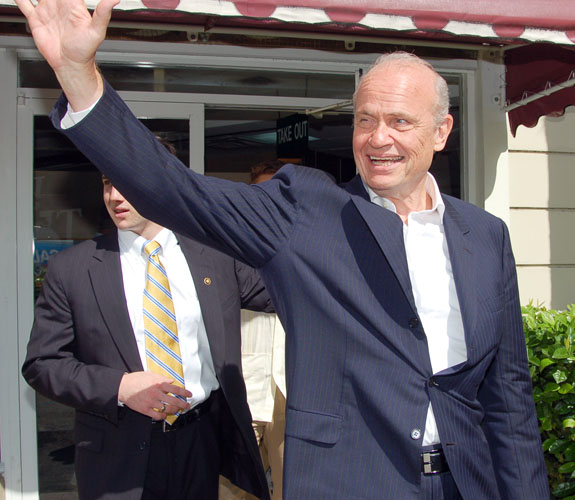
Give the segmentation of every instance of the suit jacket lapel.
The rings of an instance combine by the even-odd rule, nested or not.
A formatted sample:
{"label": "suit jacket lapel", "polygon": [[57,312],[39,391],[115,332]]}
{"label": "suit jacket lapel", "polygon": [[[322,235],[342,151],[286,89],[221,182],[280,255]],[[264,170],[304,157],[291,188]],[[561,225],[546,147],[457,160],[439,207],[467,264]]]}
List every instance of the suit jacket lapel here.
{"label": "suit jacket lapel", "polygon": [[474,279],[475,267],[470,235],[470,227],[457,210],[453,206],[448,197],[443,196],[446,208],[444,216],[444,225],[452,269],[462,317],[464,327],[467,350],[469,359],[470,353],[476,352],[473,348],[474,340],[472,334],[474,330],[477,310],[476,303],[476,286],[477,280]]}
{"label": "suit jacket lapel", "polygon": [[360,214],[365,221],[385,256],[400,284],[406,297],[414,312],[416,312],[416,308],[412,290],[404,243],[403,230],[403,223],[398,215],[371,202],[359,175],[346,186],[346,190],[353,195],[351,198]]}
{"label": "suit jacket lapel", "polygon": [[[462,316],[469,360],[470,353],[476,352],[473,348],[474,340],[472,334],[474,330],[477,310],[476,305],[475,281],[472,275],[475,271],[469,226],[447,197],[443,196],[446,207],[444,218],[444,225],[453,274]],[[403,240],[403,228],[401,219],[395,214],[372,203],[358,175],[345,188],[352,195],[351,199],[368,226],[394,272],[413,310],[417,311],[413,295]]]}
{"label": "suit jacket lapel", "polygon": [[223,322],[218,289],[219,284],[215,278],[214,267],[212,261],[207,254],[205,246],[191,239],[176,235],[190,269],[196,290],[205,327],[216,374],[222,373],[225,355],[225,330]]}
{"label": "suit jacket lapel", "polygon": [[117,235],[115,230],[100,239],[96,250],[93,256],[93,261],[88,271],[97,303],[112,339],[130,371],[139,371],[143,369],[127,307],[124,291],[120,258]]}

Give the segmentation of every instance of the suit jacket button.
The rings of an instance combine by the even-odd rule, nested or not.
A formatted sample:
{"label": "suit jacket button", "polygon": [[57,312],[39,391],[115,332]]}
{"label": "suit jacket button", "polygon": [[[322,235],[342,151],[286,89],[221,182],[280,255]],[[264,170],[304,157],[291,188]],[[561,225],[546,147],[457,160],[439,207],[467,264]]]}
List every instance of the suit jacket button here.
{"label": "suit jacket button", "polygon": [[415,317],[414,317],[410,319],[409,320],[409,324],[408,322],[409,327],[413,329],[418,327],[420,322],[419,323],[419,319]]}
{"label": "suit jacket button", "polygon": [[439,387],[440,384],[439,383],[436,378],[433,377],[429,379],[429,386],[432,387]]}
{"label": "suit jacket button", "polygon": [[411,439],[416,440],[420,439],[421,435],[421,430],[417,428],[416,428],[412,430],[410,435]]}

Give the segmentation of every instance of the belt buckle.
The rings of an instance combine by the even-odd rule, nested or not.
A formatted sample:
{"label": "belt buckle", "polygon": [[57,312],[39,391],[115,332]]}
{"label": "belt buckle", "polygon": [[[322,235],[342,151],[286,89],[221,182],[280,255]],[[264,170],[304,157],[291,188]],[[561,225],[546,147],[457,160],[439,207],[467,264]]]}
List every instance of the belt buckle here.
{"label": "belt buckle", "polygon": [[186,413],[177,413],[175,414],[179,417],[171,424],[169,424],[165,418],[162,422],[162,432],[164,433],[168,433],[177,430],[182,423],[182,420],[184,417],[189,412],[184,412]]}
{"label": "belt buckle", "polygon": [[170,425],[165,419],[162,422],[162,432],[164,433],[168,433],[173,431],[176,430],[175,423]]}
{"label": "belt buckle", "polygon": [[423,470],[424,474],[434,474],[432,466],[431,457],[432,453],[428,452],[423,452],[425,453],[422,453],[423,466]]}
{"label": "belt buckle", "polygon": [[[423,466],[423,473],[426,475],[431,475],[440,473],[442,470],[442,450],[430,450],[432,451],[424,452],[421,454]],[[439,459],[439,463],[435,463],[434,459]]]}

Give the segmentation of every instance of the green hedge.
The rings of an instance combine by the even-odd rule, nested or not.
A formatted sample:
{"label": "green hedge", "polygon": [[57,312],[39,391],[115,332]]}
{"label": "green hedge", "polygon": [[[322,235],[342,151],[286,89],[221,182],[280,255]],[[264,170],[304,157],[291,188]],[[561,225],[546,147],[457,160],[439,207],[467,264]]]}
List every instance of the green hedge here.
{"label": "green hedge", "polygon": [[566,311],[548,310],[541,306],[530,304],[522,308],[524,328],[528,352],[530,374],[533,381],[534,395],[548,474],[553,497],[558,499],[575,500],[575,311],[575,305],[569,306]]}

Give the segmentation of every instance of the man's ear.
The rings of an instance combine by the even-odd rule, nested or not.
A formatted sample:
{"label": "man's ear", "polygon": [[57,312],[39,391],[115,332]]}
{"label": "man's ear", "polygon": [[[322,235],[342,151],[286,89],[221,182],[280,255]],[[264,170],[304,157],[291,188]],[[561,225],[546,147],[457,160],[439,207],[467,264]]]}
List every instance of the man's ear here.
{"label": "man's ear", "polygon": [[434,151],[440,151],[444,149],[446,142],[451,131],[453,126],[453,118],[451,114],[447,114],[442,122],[438,128],[436,132],[436,136],[435,140]]}

